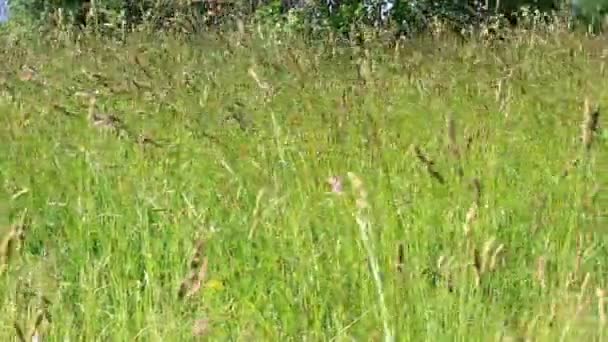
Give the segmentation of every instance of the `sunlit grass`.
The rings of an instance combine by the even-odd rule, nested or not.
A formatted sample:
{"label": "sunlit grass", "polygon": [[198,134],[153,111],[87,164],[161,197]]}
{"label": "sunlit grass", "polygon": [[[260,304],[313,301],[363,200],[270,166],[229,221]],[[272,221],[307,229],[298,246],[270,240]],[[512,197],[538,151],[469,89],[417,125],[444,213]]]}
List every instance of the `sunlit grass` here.
{"label": "sunlit grass", "polygon": [[[254,34],[204,38],[193,41],[133,35],[126,44],[88,37],[77,43],[25,44],[0,52],[1,168],[10,228],[24,230],[24,240],[11,239],[12,257],[0,279],[0,340],[16,339],[15,323],[27,334],[41,334],[45,340],[191,340],[203,335],[212,340],[380,340],[390,331],[398,341],[443,340],[482,341],[525,337],[543,341],[601,339],[604,328],[603,298],[607,284],[604,189],[606,185],[606,135],[600,106],[599,126],[588,123],[593,106],[608,103],[604,40],[563,33],[534,34],[527,32],[501,43],[476,40],[464,43],[448,37],[402,43],[397,49],[369,48],[369,54],[348,47],[260,37]],[[128,129],[127,135],[102,128],[88,117],[94,97],[94,113],[116,115]],[[341,190],[328,185],[329,176],[342,182]]]}

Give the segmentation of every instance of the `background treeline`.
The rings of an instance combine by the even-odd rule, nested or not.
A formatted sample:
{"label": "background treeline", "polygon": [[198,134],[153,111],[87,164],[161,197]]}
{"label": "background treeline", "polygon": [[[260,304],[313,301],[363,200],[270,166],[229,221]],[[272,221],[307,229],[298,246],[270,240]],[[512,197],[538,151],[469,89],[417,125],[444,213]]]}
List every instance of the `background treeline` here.
{"label": "background treeline", "polygon": [[439,22],[461,32],[484,23],[518,24],[519,18],[532,18],[537,22],[543,22],[560,15],[568,19],[572,14],[585,19],[585,23],[599,25],[608,5],[608,0],[394,0],[107,0],[103,1],[67,0],[11,0],[11,9],[14,17],[37,24],[69,24],[75,27],[93,26],[107,31],[117,27],[127,31],[142,25],[157,29],[170,28],[188,32],[222,28],[226,23],[234,24],[236,19],[271,26],[277,29],[310,33],[329,30],[345,33],[350,32],[354,26],[368,26],[390,28],[400,35],[411,35],[428,30]]}

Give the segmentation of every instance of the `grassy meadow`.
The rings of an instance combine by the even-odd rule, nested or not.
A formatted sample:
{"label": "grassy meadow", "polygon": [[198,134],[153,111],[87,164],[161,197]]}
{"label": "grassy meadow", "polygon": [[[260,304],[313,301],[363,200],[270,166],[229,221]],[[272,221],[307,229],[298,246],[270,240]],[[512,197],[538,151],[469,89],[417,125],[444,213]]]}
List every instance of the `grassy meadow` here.
{"label": "grassy meadow", "polygon": [[[0,53],[0,168],[3,218],[0,251],[0,341],[20,341],[37,335],[44,341],[383,341],[602,341],[608,337],[608,245],[606,207],[608,133],[602,108],[608,106],[608,39],[561,32],[517,32],[502,42],[474,38],[466,42],[446,36],[405,41],[388,48],[370,39],[367,52],[339,41],[314,42],[251,31],[185,40],[163,35],[132,34],[123,42],[85,37],[77,41],[61,36],[45,42],[17,40],[4,33]],[[120,122],[103,116],[112,113]]]}

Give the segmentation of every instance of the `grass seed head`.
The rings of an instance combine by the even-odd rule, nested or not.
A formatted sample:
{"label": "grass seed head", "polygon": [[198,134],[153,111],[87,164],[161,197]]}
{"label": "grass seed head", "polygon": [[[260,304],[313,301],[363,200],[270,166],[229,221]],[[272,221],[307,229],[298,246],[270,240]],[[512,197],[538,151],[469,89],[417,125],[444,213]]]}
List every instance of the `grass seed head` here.
{"label": "grass seed head", "polygon": [[357,208],[361,209],[365,209],[369,207],[369,204],[367,200],[368,195],[366,190],[365,190],[363,182],[357,175],[352,172],[348,172],[348,176],[355,192]]}
{"label": "grass seed head", "polygon": [[498,266],[499,258],[503,255],[504,249],[504,244],[500,244],[494,251],[494,252],[491,257],[489,263],[488,268],[491,272],[496,270]]}
{"label": "grass seed head", "polygon": [[474,202],[471,206],[467,212],[466,216],[463,230],[466,237],[470,237],[472,230],[473,225],[476,220],[478,216],[478,207],[476,203]]}
{"label": "grass seed head", "polygon": [[493,247],[495,240],[494,238],[491,238],[484,243],[484,246],[482,252],[482,264],[481,269],[483,274],[485,271],[489,270],[490,259],[491,255],[491,251]]}

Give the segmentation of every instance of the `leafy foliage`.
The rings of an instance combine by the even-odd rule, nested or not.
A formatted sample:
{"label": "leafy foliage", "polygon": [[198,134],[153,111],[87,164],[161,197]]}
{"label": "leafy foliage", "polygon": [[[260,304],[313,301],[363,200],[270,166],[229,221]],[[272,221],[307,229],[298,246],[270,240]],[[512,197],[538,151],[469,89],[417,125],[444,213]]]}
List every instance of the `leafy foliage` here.
{"label": "leafy foliage", "polygon": [[[258,0],[245,1],[225,0],[110,0],[101,2],[78,0],[16,0],[10,4],[22,20],[39,24],[57,24],[52,18],[63,17],[62,21],[78,27],[93,26],[100,32],[112,31],[112,28],[133,29],[144,25],[152,29],[169,29],[187,32],[194,32],[211,29],[220,29],[227,25],[233,25],[236,19],[250,21],[276,30],[310,34],[315,32],[331,30],[347,36],[354,28],[369,27],[379,27],[391,29],[398,35],[412,35],[432,30],[436,23],[440,22],[455,31],[462,32],[505,17],[512,24],[516,24],[523,8],[528,13],[552,13],[563,9],[563,0],[492,0],[488,1],[470,0]],[[574,0],[572,6],[574,17],[598,28],[608,9],[608,0]]]}

